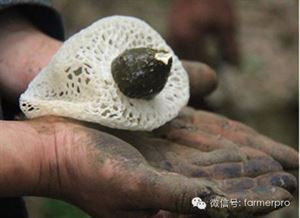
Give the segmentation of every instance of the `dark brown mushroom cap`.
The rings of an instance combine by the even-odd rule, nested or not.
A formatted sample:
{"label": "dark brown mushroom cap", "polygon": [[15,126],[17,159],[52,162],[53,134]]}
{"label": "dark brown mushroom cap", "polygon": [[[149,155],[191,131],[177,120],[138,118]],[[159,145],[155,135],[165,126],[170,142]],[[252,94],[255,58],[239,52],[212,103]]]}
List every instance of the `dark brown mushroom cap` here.
{"label": "dark brown mushroom cap", "polygon": [[151,99],[159,93],[164,87],[167,81],[168,77],[170,73],[172,62],[172,56],[170,53],[149,48],[133,48],[125,51],[113,60],[111,68],[112,75],[120,90],[123,94],[131,98],[144,99]]}

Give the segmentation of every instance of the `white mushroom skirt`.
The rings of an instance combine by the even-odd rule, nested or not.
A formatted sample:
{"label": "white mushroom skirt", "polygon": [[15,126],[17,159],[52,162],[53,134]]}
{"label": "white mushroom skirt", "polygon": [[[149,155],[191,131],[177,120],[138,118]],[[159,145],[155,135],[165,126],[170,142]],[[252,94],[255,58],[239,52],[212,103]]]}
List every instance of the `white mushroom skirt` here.
{"label": "white mushroom skirt", "polygon": [[[49,63],[34,79],[20,98],[20,107],[27,117],[31,118],[48,115],[57,115],[100,124],[112,128],[132,130],[150,131],[161,126],[178,115],[179,111],[186,105],[189,97],[189,83],[187,74],[178,58],[160,35],[145,22],[137,18],[122,16],[111,16],[99,20],[68,39],[53,57]],[[135,99],[125,96],[119,89],[112,76],[111,69],[112,60],[126,50],[143,47],[166,51],[172,54],[173,62],[168,80],[160,93],[150,100]]]}

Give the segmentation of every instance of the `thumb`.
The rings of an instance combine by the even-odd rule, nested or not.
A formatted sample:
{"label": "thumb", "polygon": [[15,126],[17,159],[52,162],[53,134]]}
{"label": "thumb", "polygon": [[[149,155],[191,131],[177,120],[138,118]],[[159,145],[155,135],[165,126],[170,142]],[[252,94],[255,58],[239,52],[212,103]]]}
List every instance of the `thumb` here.
{"label": "thumb", "polygon": [[190,88],[191,98],[202,98],[211,93],[217,86],[217,76],[215,71],[207,65],[203,63],[195,61],[191,61],[183,60],[182,63],[187,72],[189,76],[190,84]]}

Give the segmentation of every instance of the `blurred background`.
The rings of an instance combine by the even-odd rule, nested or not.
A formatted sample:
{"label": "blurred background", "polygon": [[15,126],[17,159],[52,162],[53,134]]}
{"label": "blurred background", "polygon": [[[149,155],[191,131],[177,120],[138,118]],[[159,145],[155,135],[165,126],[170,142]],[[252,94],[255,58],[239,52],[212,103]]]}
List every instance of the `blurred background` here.
{"label": "blurred background", "polygon": [[[215,92],[209,96],[199,105],[194,98],[192,103],[197,107],[205,107],[234,119],[241,121],[276,140],[294,147],[298,149],[298,29],[298,0],[261,0],[257,1],[237,0],[122,0],[88,0],[82,1],[60,0],[54,2],[56,7],[61,13],[64,20],[66,35],[68,37],[97,20],[105,16],[116,15],[127,15],[139,17],[147,22],[165,38],[180,58],[203,61],[218,71],[219,86]],[[81,211],[61,201],[38,198],[26,198],[31,218],[84,218],[88,216]],[[290,207],[272,213],[266,217],[281,217],[298,218],[298,199]]]}

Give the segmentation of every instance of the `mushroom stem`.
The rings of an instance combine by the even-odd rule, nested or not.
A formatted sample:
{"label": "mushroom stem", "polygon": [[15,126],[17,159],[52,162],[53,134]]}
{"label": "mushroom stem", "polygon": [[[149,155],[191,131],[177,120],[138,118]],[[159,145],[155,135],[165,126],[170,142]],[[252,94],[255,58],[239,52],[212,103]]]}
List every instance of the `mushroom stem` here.
{"label": "mushroom stem", "polygon": [[152,49],[148,48],[136,48],[127,50],[115,58],[112,63],[111,68],[112,75],[121,92],[128,97],[133,98],[148,100],[154,98],[164,87],[167,81],[168,77],[170,73],[172,62],[172,54],[165,51]]}

